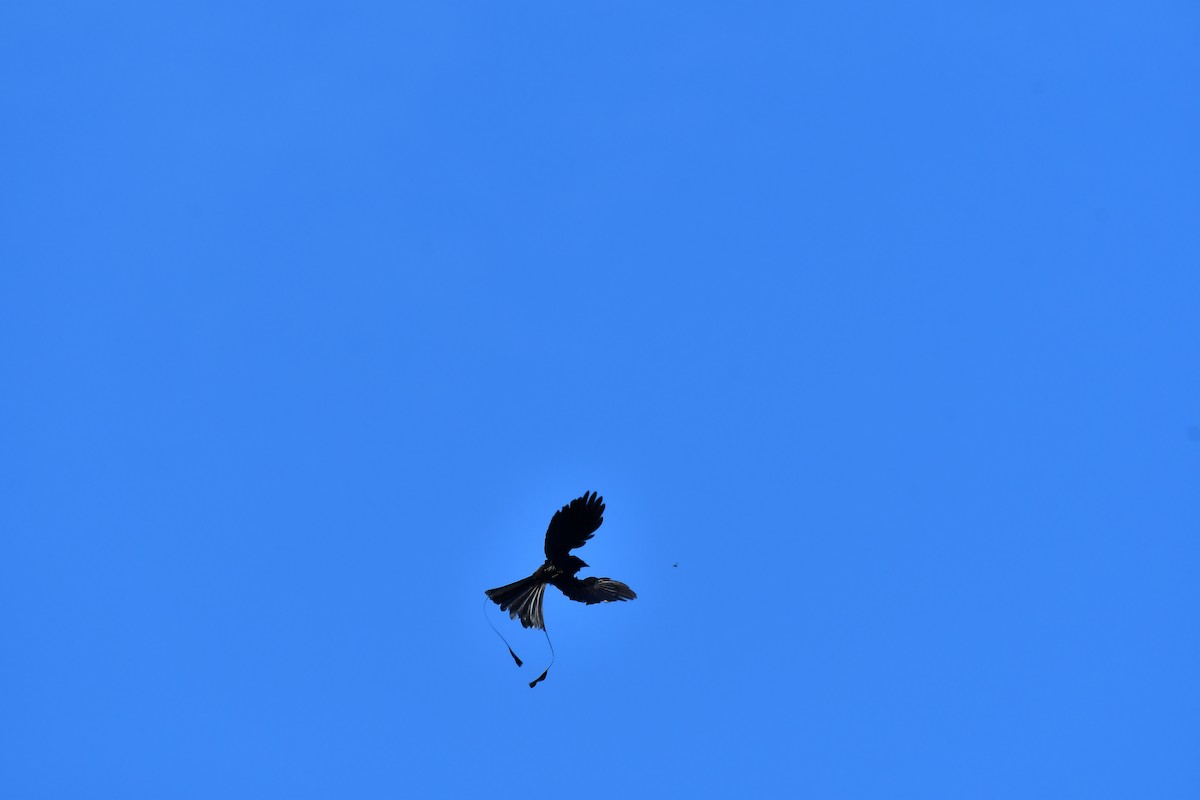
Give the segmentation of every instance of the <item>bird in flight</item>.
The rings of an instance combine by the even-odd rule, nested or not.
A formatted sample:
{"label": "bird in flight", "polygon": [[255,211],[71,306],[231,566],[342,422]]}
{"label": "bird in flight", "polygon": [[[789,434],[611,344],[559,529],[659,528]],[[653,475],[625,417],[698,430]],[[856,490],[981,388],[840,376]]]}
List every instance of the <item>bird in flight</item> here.
{"label": "bird in flight", "polygon": [[[519,619],[523,627],[545,630],[543,601],[546,585],[554,585],[569,599],[588,604],[636,599],[637,594],[624,583],[605,577],[576,578],[577,571],[589,565],[569,551],[583,546],[603,523],[604,499],[592,492],[572,500],[554,514],[546,531],[544,550],[547,559],[532,575],[512,583],[485,591],[486,595],[513,619]],[[530,687],[546,677],[544,672]],[[519,666],[522,662],[510,651]]]}
{"label": "bird in flight", "polygon": [[546,586],[553,585],[570,599],[588,604],[636,599],[636,595],[626,584],[606,577],[576,578],[576,572],[589,565],[569,552],[584,545],[602,524],[605,507],[603,498],[592,492],[570,502],[554,514],[547,529],[544,550],[547,559],[531,576],[498,588],[486,590],[486,595],[513,619],[519,618],[523,627],[544,629],[543,598]]}

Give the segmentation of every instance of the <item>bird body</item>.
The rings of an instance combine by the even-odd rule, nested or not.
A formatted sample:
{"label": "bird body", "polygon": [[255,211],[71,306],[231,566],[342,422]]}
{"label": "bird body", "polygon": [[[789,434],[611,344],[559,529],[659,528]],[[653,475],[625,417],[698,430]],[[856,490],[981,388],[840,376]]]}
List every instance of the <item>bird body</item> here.
{"label": "bird body", "polygon": [[575,499],[555,513],[547,530],[545,542],[546,561],[528,577],[485,592],[487,596],[526,628],[545,629],[543,610],[543,597],[547,585],[555,586],[569,599],[588,604],[636,599],[636,594],[626,584],[606,577],[576,578],[577,571],[588,566],[582,559],[570,554],[570,550],[583,546],[602,524],[605,506],[602,498],[594,492]]}

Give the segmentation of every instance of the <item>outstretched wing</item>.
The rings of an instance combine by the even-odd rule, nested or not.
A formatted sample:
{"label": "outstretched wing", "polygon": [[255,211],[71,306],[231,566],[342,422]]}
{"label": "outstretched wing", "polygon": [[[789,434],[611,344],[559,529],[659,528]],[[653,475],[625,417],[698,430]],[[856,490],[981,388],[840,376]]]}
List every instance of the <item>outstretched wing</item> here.
{"label": "outstretched wing", "polygon": [[548,527],[545,540],[545,555],[552,561],[560,561],[566,557],[571,549],[580,547],[591,538],[602,523],[605,506],[602,498],[594,492],[575,499],[555,513]]}
{"label": "outstretched wing", "polygon": [[570,600],[591,604],[614,601],[622,601],[636,599],[637,594],[624,583],[608,578],[591,577],[581,580],[572,578],[559,580],[554,583]]}

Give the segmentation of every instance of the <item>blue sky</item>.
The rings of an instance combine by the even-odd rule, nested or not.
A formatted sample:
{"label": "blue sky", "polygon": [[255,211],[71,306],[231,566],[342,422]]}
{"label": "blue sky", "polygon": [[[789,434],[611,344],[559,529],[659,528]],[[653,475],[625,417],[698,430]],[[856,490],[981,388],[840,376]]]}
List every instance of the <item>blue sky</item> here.
{"label": "blue sky", "polygon": [[[1000,798],[1200,797],[1200,581],[1200,106],[1200,12],[1193,3],[212,3],[10,3],[0,14],[0,532],[0,795],[7,798],[528,797],[556,790],[629,797]],[[493,614],[528,664],[517,670],[481,614],[483,589],[523,577],[540,563],[544,527],[556,507],[592,488],[607,498],[606,524],[579,555],[640,594],[633,603],[583,607],[552,593],[545,610],[558,659],[545,684],[525,686],[549,660],[544,641]]]}

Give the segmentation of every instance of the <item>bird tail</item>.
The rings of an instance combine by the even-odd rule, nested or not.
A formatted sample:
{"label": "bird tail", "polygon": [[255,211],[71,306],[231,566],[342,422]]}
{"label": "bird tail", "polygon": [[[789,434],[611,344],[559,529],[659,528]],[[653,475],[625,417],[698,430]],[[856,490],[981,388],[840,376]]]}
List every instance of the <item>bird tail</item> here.
{"label": "bird tail", "polygon": [[523,627],[530,628],[545,629],[543,614],[543,600],[546,584],[536,576],[532,576],[497,588],[486,590],[486,595],[504,611],[508,611],[510,618],[519,619]]}

